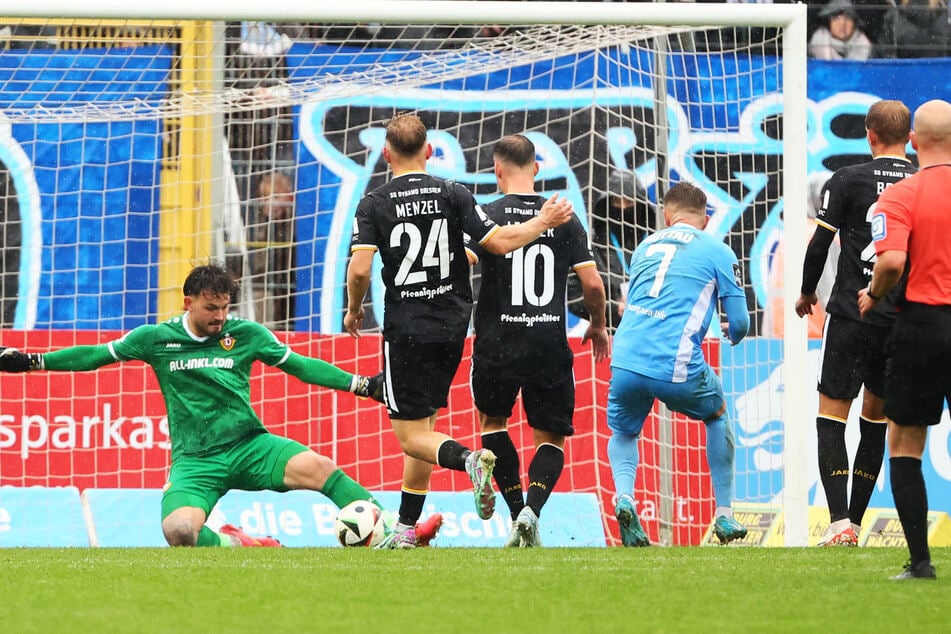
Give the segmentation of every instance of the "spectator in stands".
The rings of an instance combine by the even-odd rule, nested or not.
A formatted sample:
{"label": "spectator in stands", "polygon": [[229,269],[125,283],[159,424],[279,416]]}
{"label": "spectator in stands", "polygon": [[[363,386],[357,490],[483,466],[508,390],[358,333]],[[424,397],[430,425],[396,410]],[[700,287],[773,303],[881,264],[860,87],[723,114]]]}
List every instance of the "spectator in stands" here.
{"label": "spectator in stands", "polygon": [[883,33],[881,41],[881,56],[897,58],[932,57],[941,57],[949,54],[949,27],[947,11],[942,0],[896,0],[885,15]]}
{"label": "spectator in stands", "polygon": [[290,177],[281,172],[275,171],[263,174],[257,184],[257,211],[249,225],[251,256],[252,287],[256,306],[255,314],[260,322],[274,329],[289,329],[294,312],[294,244],[295,240],[294,219],[294,188]]}
{"label": "spectator in stands", "polygon": [[292,44],[292,39],[289,34],[278,29],[278,25],[269,22],[257,21],[247,21],[241,23],[241,41],[239,45],[239,53],[255,57],[280,58],[289,50]]}
{"label": "spectator in stands", "polygon": [[57,27],[48,25],[16,23],[0,24],[0,50],[5,48],[16,49],[55,49],[58,45]]}
{"label": "spectator in stands", "polygon": [[[780,29],[773,27],[760,27],[733,26],[725,28],[707,30],[693,34],[698,50],[712,52],[730,50],[736,47],[757,47],[765,55],[772,55],[777,56],[781,54],[781,46],[779,38]],[[699,2],[725,2],[729,4],[788,4],[796,0],[688,0]]]}
{"label": "spectator in stands", "polygon": [[[619,323],[625,301],[627,270],[633,251],[643,238],[657,228],[656,210],[643,185],[632,170],[617,170],[608,175],[607,192],[593,203],[590,218],[590,230],[593,255],[605,286],[607,297],[607,326],[612,333]],[[588,314],[583,301],[582,287],[574,274],[569,277],[568,288],[569,311],[578,316],[588,320]]]}
{"label": "spectator in stands", "polygon": [[825,25],[819,27],[810,38],[808,50],[810,56],[818,59],[835,60],[866,60],[872,56],[872,44],[868,37],[856,25],[856,11],[850,0],[831,0],[820,12],[820,17],[826,20]]}
{"label": "spectator in stands", "polygon": [[[887,11],[894,4],[894,0],[851,0],[856,14],[855,21],[858,29],[865,33],[873,45],[873,57],[881,57],[881,52],[878,47],[882,40],[884,18]],[[816,24],[809,28],[808,32],[813,33]],[[823,7],[819,6],[817,12]],[[818,13],[814,16],[818,19]]]}

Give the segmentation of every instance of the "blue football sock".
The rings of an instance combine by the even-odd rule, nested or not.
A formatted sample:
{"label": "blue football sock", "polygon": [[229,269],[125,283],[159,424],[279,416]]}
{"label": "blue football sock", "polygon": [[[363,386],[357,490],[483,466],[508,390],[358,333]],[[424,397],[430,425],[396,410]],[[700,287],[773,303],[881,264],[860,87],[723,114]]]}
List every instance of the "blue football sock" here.
{"label": "blue football sock", "polygon": [[639,455],[637,443],[638,436],[621,434],[613,431],[607,445],[607,452],[613,475],[616,496],[629,495],[633,498],[636,472],[639,461]]}
{"label": "blue football sock", "polygon": [[732,506],[734,488],[734,458],[735,450],[732,426],[725,412],[720,417],[706,421],[706,449],[708,465],[710,470],[714,496],[718,507],[728,507]]}

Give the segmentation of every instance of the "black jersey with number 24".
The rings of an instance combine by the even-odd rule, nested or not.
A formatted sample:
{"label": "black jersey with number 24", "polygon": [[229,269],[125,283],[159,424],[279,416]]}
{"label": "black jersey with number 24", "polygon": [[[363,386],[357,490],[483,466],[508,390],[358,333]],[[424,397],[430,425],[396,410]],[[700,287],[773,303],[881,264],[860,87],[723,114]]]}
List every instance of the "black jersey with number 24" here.
{"label": "black jersey with number 24", "polygon": [[[474,249],[482,264],[482,277],[474,324],[476,335],[473,352],[476,360],[536,373],[571,368],[572,359],[566,336],[566,285],[568,275],[572,268],[584,265],[594,265],[594,258],[588,245],[586,233],[577,217],[572,217],[568,223],[547,231],[534,241],[506,255],[496,256]],[[499,225],[517,224],[533,218],[544,204],[546,198],[533,194],[511,194],[485,205],[485,214]]]}
{"label": "black jersey with number 24", "polygon": [[385,288],[383,335],[387,341],[451,341],[465,337],[472,308],[472,295],[464,243],[464,233],[481,244],[497,229],[497,225],[486,217],[470,192],[464,186],[420,172],[402,174],[364,196],[357,208],[351,245],[351,250],[371,249],[379,251],[382,261],[382,276]]}
{"label": "black jersey with number 24", "polygon": [[[887,187],[914,173],[916,169],[910,161],[897,157],[879,157],[871,161],[839,169],[830,178],[823,190],[820,208],[817,213],[817,222],[828,229],[838,232],[841,247],[833,290],[827,308],[828,313],[854,320],[860,320],[857,305],[857,291],[868,286],[876,257],[875,247],[872,241],[870,220],[879,196]],[[887,324],[894,318],[894,293],[890,293],[868,321],[874,323]]]}

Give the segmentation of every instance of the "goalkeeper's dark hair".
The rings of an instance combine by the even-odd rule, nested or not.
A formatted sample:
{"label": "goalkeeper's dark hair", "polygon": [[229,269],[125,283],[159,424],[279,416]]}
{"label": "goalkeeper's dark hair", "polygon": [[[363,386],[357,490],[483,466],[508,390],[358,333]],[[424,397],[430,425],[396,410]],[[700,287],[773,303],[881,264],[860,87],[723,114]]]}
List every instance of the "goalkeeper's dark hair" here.
{"label": "goalkeeper's dark hair", "polygon": [[536,152],[534,144],[525,136],[521,134],[513,134],[502,138],[493,148],[493,155],[494,159],[520,167],[525,167],[533,165],[536,160]]}
{"label": "goalkeeper's dark hair", "polygon": [[196,266],[186,278],[183,284],[183,292],[185,296],[199,296],[206,292],[214,296],[229,295],[232,302],[236,301],[240,286],[230,271],[220,264],[211,263],[204,265]]}

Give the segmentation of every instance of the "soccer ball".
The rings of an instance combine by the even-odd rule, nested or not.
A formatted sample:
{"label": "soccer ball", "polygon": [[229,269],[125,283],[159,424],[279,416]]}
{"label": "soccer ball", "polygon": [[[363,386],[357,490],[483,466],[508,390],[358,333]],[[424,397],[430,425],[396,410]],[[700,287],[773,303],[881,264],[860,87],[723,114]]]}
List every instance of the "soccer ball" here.
{"label": "soccer ball", "polygon": [[385,524],[381,509],[369,501],[358,500],[345,505],[338,513],[335,523],[335,531],[340,544],[346,547],[374,547],[382,541],[385,531]]}

